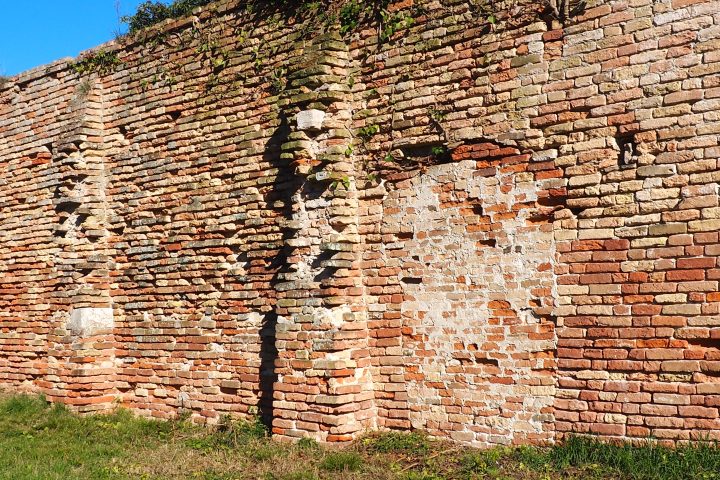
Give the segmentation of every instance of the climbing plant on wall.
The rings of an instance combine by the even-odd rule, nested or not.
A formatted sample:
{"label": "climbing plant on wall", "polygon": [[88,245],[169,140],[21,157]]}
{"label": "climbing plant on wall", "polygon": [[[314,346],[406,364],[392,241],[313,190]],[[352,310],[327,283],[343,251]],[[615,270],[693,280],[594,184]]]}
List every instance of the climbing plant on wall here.
{"label": "climbing plant on wall", "polygon": [[206,5],[214,0],[176,0],[171,3],[167,4],[157,1],[144,1],[138,8],[135,14],[128,16],[124,16],[121,20],[128,25],[130,34],[135,33],[143,29],[161,22],[167,19],[181,17],[190,14],[193,9]]}
{"label": "climbing plant on wall", "polygon": [[[399,11],[391,12],[388,8],[391,0],[382,0],[375,2],[365,2],[358,0],[247,0],[245,7],[246,11],[260,11],[269,6],[292,13],[299,17],[305,17],[304,20],[313,19],[316,24],[321,23],[325,26],[338,23],[342,34],[352,33],[364,20],[375,19],[379,25],[379,35],[384,42],[390,39],[396,32],[413,24],[413,18],[405,12]],[[133,34],[168,19],[187,16],[196,8],[213,3],[214,0],[175,0],[168,4],[158,1],[147,1],[142,3],[133,15],[123,16],[121,20],[129,26],[129,34]]]}

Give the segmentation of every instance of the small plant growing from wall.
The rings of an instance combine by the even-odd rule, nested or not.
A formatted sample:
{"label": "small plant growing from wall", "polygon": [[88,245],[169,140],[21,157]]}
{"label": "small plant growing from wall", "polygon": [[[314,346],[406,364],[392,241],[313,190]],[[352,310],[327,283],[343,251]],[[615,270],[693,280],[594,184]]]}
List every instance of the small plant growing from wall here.
{"label": "small plant growing from wall", "polygon": [[443,109],[436,106],[432,106],[434,107],[429,107],[427,111],[429,116],[434,122],[439,123],[445,120],[447,116],[447,112]]}
{"label": "small plant growing from wall", "polygon": [[543,3],[551,12],[556,19],[562,22],[569,18],[579,14],[585,9],[587,3],[583,0],[545,0]]}
{"label": "small plant growing from wall", "polygon": [[103,50],[100,50],[84,58],[72,65],[73,70],[78,74],[81,75],[96,73],[103,74],[109,73],[122,63],[119,58],[116,52]]}
{"label": "small plant growing from wall", "polygon": [[89,94],[92,89],[92,85],[89,79],[85,78],[79,84],[77,88],[78,96],[81,98],[85,98]]}
{"label": "small plant growing from wall", "polygon": [[414,18],[405,12],[396,12],[392,13],[383,8],[380,12],[381,25],[380,32],[380,37],[381,41],[385,42],[389,40],[398,32],[404,29],[411,27],[415,22]]}
{"label": "small plant growing from wall", "polygon": [[432,155],[438,158],[442,157],[448,154],[448,150],[447,147],[443,146],[435,146],[431,148]]}
{"label": "small plant growing from wall", "polygon": [[477,16],[483,19],[489,24],[493,26],[497,24],[496,8],[494,0],[472,0],[471,5]]}
{"label": "small plant growing from wall", "polygon": [[271,76],[270,80],[273,93],[277,94],[285,90],[287,83],[287,69],[282,67],[278,67],[271,72]]}
{"label": "small plant growing from wall", "polygon": [[380,127],[375,124],[363,127],[358,130],[358,134],[362,139],[366,140],[371,138],[380,132]]}

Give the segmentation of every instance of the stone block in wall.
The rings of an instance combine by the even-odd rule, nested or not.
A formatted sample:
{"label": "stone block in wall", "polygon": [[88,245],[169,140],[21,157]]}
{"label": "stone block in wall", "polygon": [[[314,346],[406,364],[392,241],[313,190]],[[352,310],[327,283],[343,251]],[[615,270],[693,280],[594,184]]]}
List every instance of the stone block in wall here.
{"label": "stone block in wall", "polygon": [[74,335],[81,337],[87,337],[102,334],[107,334],[112,333],[114,326],[113,308],[76,308],[71,311],[67,324],[67,329]]}
{"label": "stone block in wall", "polygon": [[297,124],[297,129],[301,131],[321,131],[326,114],[322,110],[314,109],[308,109],[310,110],[305,110],[298,113],[296,118]]}

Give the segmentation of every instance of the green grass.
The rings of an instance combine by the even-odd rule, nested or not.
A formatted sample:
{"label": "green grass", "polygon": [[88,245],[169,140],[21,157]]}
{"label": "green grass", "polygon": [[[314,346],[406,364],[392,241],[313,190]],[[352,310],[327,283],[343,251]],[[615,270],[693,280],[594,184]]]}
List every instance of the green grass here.
{"label": "green grass", "polygon": [[322,461],[320,467],[322,470],[334,472],[353,471],[358,471],[362,468],[364,460],[358,453],[350,451],[346,452],[334,452],[328,453]]}
{"label": "green grass", "polygon": [[430,442],[428,437],[424,434],[420,432],[412,432],[408,433],[400,432],[388,432],[380,435],[374,435],[366,437],[362,442],[370,451],[378,453],[396,453],[403,452],[426,453],[430,448]]}
{"label": "green grass", "polygon": [[111,415],[84,417],[73,415],[60,405],[50,406],[42,397],[14,396],[0,402],[0,478],[25,479],[58,479],[87,477],[101,479],[117,478],[117,469],[121,464],[120,460],[134,447],[146,446],[148,440],[159,444],[171,434],[171,424],[137,419],[127,412],[121,411]]}
{"label": "green grass", "polygon": [[123,410],[108,415],[78,416],[61,406],[51,405],[39,396],[0,396],[0,479],[26,480],[81,479],[188,479],[221,480],[244,479],[279,480],[546,480],[720,480],[720,450],[712,443],[686,445],[673,450],[647,442],[638,445],[602,443],[593,438],[574,437],[553,448],[521,447],[517,448],[501,447],[485,450],[478,450],[433,440],[420,432],[371,434],[342,450],[330,449],[310,440],[291,445],[272,442],[261,423],[223,418],[217,426],[210,428],[193,425],[185,420],[165,422],[140,419]]}
{"label": "green grass", "polygon": [[541,463],[545,465],[550,465],[556,470],[597,466],[599,468],[612,471],[619,477],[632,480],[655,480],[720,479],[720,451],[715,443],[705,443],[684,445],[674,449],[665,448],[649,441],[636,445],[626,443],[614,445],[605,444],[593,438],[579,437],[571,437],[564,443],[552,449],[543,451],[538,449],[522,449],[517,451],[517,456],[532,465],[537,466]]}

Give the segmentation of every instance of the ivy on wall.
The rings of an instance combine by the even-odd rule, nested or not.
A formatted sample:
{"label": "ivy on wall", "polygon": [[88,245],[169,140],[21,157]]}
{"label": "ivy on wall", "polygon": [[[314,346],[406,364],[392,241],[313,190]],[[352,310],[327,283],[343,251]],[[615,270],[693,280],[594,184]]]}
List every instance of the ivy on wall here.
{"label": "ivy on wall", "polygon": [[214,0],[176,0],[169,4],[165,4],[158,1],[144,1],[138,8],[135,14],[128,16],[124,16],[120,19],[129,26],[129,34],[133,34],[143,29],[159,23],[167,19],[183,17],[190,14],[194,9],[211,3]]}
{"label": "ivy on wall", "polygon": [[[413,18],[403,12],[389,12],[388,7],[391,0],[382,0],[374,2],[366,2],[358,0],[247,0],[245,7],[248,12],[264,10],[268,5],[280,10],[291,11],[299,17],[304,17],[326,25],[338,23],[342,34],[352,33],[364,20],[373,19],[377,20],[380,26],[379,36],[385,42],[398,31],[413,24]],[[215,0],[175,0],[169,4],[148,0],[141,4],[133,15],[124,16],[121,20],[128,25],[130,35],[169,19],[190,15],[194,9],[211,3]]]}

